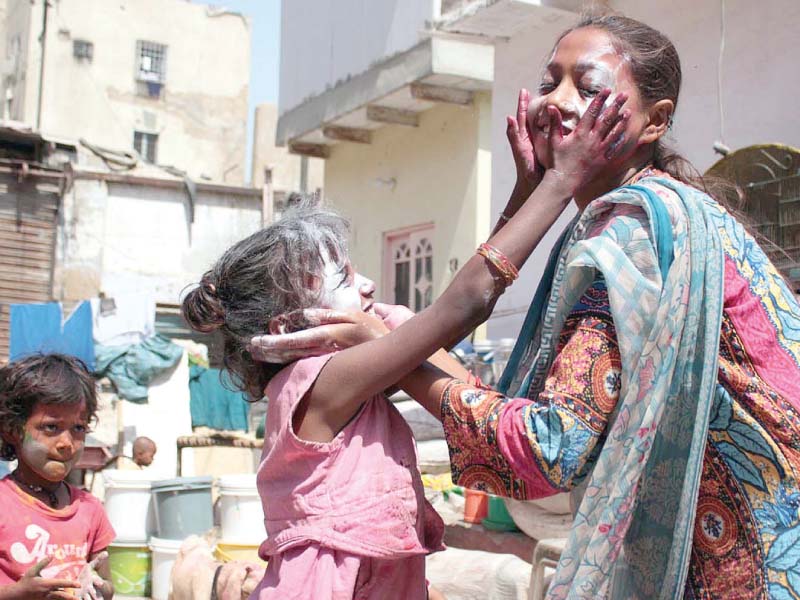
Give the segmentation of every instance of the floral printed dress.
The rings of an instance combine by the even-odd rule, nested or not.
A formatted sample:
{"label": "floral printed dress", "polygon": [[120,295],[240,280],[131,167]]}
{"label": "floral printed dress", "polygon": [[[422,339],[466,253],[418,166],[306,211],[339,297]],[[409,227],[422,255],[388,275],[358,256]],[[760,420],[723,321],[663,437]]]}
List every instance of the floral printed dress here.
{"label": "floral printed dress", "polygon": [[[692,380],[693,373],[654,375],[669,360],[642,362],[643,368],[625,370],[626,355],[618,331],[606,281],[614,274],[601,271],[568,312],[553,345],[552,359],[538,388],[535,383],[516,398],[453,380],[442,394],[442,415],[455,479],[459,484],[521,499],[542,497],[586,486],[592,498],[581,503],[575,523],[592,524],[591,535],[573,533],[567,548],[571,561],[582,566],[558,565],[570,576],[556,577],[550,597],[577,597],[800,598],[800,367],[800,309],[759,248],[723,210],[701,199],[716,216],[722,251],[722,293],[716,361],[716,377],[710,389],[707,408],[687,425],[686,434],[668,439],[657,423],[628,430],[625,436],[613,436],[629,416],[620,400],[626,389],[652,378],[661,389]],[[612,497],[625,478],[611,476],[593,487],[591,480],[600,455],[610,443],[632,448],[648,437],[638,463],[649,465],[631,475],[632,484],[607,518],[599,517],[591,502],[602,493]],[[671,570],[668,555],[661,566],[652,563],[676,536],[681,521],[690,529],[684,566]],[[687,464],[658,449],[689,446],[691,438],[703,438],[697,452],[697,486],[686,487]],[[646,181],[665,202],[674,222],[673,189]],[[624,593],[614,591],[614,569],[625,568],[632,583]],[[635,396],[631,402],[646,413],[652,392]],[[591,558],[596,538],[604,543],[600,561]],[[636,313],[624,321],[617,306],[616,321],[628,328]],[[677,393],[664,395],[664,405],[676,401]],[[677,582],[672,592],[663,593],[670,581]],[[689,513],[687,521],[668,516]],[[642,343],[639,356],[647,353],[647,345]],[[658,525],[668,532],[660,539]],[[620,460],[620,473],[628,460]]]}

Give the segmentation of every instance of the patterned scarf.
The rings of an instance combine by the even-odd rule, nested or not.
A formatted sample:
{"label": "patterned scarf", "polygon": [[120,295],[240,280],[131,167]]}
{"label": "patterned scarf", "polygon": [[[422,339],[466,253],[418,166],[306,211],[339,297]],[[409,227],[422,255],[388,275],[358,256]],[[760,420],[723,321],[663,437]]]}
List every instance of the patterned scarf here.
{"label": "patterned scarf", "polygon": [[548,598],[651,598],[653,582],[660,598],[682,598],[691,555],[694,520],[709,419],[717,378],[717,361],[723,302],[723,252],[719,232],[720,220],[731,220],[712,199],[695,189],[665,177],[646,177],[637,183],[622,187],[592,202],[566,230],[553,252],[499,387],[506,395],[536,398],[552,365],[562,325],[578,300],[598,276],[605,279],[618,338],[622,368],[622,386],[619,401],[593,471],[585,485],[572,530],[548,593]]}

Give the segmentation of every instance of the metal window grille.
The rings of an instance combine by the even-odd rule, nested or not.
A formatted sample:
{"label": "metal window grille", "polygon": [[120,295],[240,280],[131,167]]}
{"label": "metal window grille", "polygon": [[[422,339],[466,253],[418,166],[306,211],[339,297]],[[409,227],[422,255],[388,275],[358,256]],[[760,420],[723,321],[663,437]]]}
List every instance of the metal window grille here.
{"label": "metal window grille", "polygon": [[158,134],[135,131],[134,134],[134,148],[147,163],[155,164],[157,160]]}
{"label": "metal window grille", "polygon": [[91,62],[93,58],[93,43],[85,40],[77,39],[73,41],[73,54],[74,58]]}
{"label": "metal window grille", "polygon": [[433,302],[433,252],[432,241],[433,229],[430,225],[411,232],[394,234],[386,239],[386,249],[390,258],[385,266],[384,279],[388,284],[384,296],[392,299],[393,303],[407,306],[418,312]]}
{"label": "metal window grille", "polygon": [[167,46],[153,42],[139,40],[137,43],[137,79],[141,81],[159,83],[165,82]]}

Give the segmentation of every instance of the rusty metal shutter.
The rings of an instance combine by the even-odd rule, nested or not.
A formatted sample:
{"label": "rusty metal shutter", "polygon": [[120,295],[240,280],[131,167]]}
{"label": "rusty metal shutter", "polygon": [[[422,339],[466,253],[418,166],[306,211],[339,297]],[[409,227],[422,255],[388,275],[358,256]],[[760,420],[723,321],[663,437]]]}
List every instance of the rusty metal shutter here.
{"label": "rusty metal shutter", "polygon": [[13,303],[44,302],[52,300],[53,270],[59,197],[59,187],[54,184],[38,182],[34,177],[19,183],[12,174],[0,174],[0,363],[7,362],[9,349],[9,305]]}

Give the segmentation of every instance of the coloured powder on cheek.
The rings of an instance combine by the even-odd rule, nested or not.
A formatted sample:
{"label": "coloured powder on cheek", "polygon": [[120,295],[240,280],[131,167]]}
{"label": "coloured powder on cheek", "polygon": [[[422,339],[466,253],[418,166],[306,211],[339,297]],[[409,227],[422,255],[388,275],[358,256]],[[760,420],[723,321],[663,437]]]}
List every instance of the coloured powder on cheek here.
{"label": "coloured powder on cheek", "polygon": [[[588,67],[582,77],[583,82],[596,89],[607,88],[613,90],[604,106],[609,106],[616,97],[616,91],[619,87],[619,74],[622,67],[625,63],[625,57],[612,67],[607,63],[609,55],[618,59],[619,55],[611,44],[607,43],[601,45],[592,51],[584,53],[576,60],[577,64]],[[582,118],[592,101],[592,98],[578,97],[578,102],[572,106],[578,119]],[[556,48],[553,53],[548,64],[552,63],[556,56],[558,49]]]}
{"label": "coloured powder on cheek", "polygon": [[18,452],[18,459],[35,470],[43,469],[49,460],[49,450],[47,446],[38,440],[28,431],[26,427],[21,446]]}

